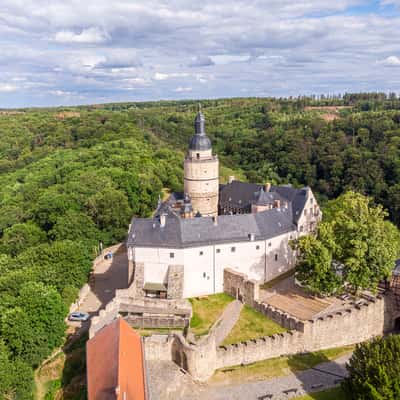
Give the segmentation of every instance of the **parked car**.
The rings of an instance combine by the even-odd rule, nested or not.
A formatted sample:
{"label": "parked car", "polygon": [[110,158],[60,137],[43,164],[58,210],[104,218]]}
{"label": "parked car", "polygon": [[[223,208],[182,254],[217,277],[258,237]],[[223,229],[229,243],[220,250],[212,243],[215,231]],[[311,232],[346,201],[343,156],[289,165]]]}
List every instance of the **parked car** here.
{"label": "parked car", "polygon": [[74,312],[70,314],[68,319],[71,321],[87,321],[90,317],[91,316],[87,313],[83,312]]}

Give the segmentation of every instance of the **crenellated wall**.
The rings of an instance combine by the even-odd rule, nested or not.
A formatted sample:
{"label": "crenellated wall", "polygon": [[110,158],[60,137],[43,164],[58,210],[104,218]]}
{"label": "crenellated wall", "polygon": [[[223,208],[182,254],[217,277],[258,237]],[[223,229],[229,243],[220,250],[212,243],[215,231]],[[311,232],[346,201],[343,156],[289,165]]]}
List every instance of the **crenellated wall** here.
{"label": "crenellated wall", "polygon": [[284,355],[290,355],[299,353],[316,351],[324,349],[354,344],[367,340],[375,336],[382,335],[385,330],[385,298],[378,297],[372,300],[366,300],[362,305],[349,307],[346,311],[328,315],[315,320],[305,321],[299,321],[275,310],[270,307],[261,308],[260,311],[288,329],[291,325],[293,330],[271,336],[218,348],[217,353],[217,363],[216,368],[220,368],[234,365],[247,364]]}

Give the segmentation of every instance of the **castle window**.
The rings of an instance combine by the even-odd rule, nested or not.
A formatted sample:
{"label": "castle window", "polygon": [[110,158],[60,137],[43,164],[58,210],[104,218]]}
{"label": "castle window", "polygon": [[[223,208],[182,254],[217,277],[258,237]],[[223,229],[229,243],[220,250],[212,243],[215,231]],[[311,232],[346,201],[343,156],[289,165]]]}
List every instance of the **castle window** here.
{"label": "castle window", "polygon": [[256,245],[256,250],[259,250],[260,248],[260,246],[258,245]]}
{"label": "castle window", "polygon": [[278,261],[278,254],[275,254],[275,261]]}
{"label": "castle window", "polygon": [[304,216],[307,216],[307,209],[304,209]]}
{"label": "castle window", "polygon": [[236,248],[235,247],[231,247],[231,252],[235,252]]}
{"label": "castle window", "polygon": [[216,249],[216,253],[220,253],[221,250],[220,249]]}
{"label": "castle window", "polygon": [[199,254],[201,257],[203,255],[203,251],[200,251]]}
{"label": "castle window", "polygon": [[268,247],[271,247],[272,243],[270,241],[268,244]]}
{"label": "castle window", "polygon": [[313,204],[313,198],[310,199],[310,204]]}
{"label": "castle window", "polygon": [[174,254],[172,251],[170,254],[170,258],[174,258]]}
{"label": "castle window", "polygon": [[300,232],[303,232],[303,225],[301,225],[300,228]]}
{"label": "castle window", "polygon": [[203,278],[206,278],[206,274],[207,273],[203,272]]}
{"label": "castle window", "polygon": [[200,153],[197,153],[196,156],[197,159],[201,158],[200,157]]}

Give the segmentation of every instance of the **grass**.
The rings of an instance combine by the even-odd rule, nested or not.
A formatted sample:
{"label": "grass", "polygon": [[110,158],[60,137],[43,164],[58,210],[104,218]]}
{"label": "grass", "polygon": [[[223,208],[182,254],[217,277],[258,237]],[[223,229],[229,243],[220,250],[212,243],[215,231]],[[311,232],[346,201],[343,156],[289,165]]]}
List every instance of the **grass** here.
{"label": "grass", "polygon": [[87,333],[83,333],[76,341],[72,342],[43,363],[36,371],[35,375],[36,393],[35,399],[40,400],[49,400],[61,398],[64,400],[82,400],[86,399],[86,357],[85,346],[88,339]]}
{"label": "grass", "polygon": [[294,275],[295,271],[295,269],[292,269],[288,271],[265,283],[260,286],[261,289],[266,289],[271,288],[283,280],[284,280],[293,275]]}
{"label": "grass", "polygon": [[193,311],[193,315],[190,324],[190,330],[194,335],[199,336],[207,334],[212,326],[220,316],[227,305],[233,301],[233,297],[223,293],[212,295],[205,297],[200,297],[189,299],[192,305]]}
{"label": "grass", "polygon": [[266,317],[261,313],[246,305],[242,309],[239,319],[228,336],[224,339],[223,345],[227,345],[265,336],[270,336],[277,333],[281,333],[287,331],[283,327]]}
{"label": "grass", "polygon": [[329,389],[322,391],[317,392],[308,394],[304,396],[298,397],[297,397],[293,400],[349,400],[348,396],[345,393],[341,388],[342,387],[334,387],[336,388]]}
{"label": "grass", "polygon": [[237,383],[269,379],[274,377],[287,375],[293,372],[299,371],[311,368],[323,362],[335,359],[353,350],[354,346],[346,346],[321,351],[290,356],[279,357],[258,362],[242,366],[238,365],[217,370],[210,382],[215,383],[229,384],[234,382]]}

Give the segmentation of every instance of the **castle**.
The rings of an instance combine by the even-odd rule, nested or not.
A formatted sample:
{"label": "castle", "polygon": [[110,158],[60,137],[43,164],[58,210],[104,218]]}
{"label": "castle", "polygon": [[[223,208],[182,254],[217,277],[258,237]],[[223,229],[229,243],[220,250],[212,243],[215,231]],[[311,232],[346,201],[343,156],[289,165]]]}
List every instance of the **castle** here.
{"label": "castle", "polygon": [[312,191],[309,187],[298,189],[288,185],[275,186],[268,183],[263,185],[241,182],[231,177],[228,184],[219,184],[219,163],[217,155],[213,154],[211,140],[205,133],[205,116],[199,111],[194,121],[195,135],[191,138],[184,162],[184,192],[171,194],[165,202],[160,201],[153,218],[132,218],[127,240],[128,258],[135,271],[134,283],[139,294],[148,297],[173,299],[186,298],[223,292],[223,275],[226,268],[238,271],[257,281],[267,282],[295,267],[296,255],[289,242],[303,235],[314,231],[322,215]]}

